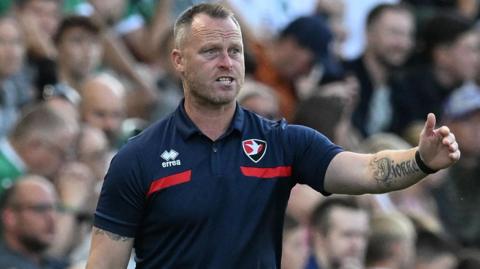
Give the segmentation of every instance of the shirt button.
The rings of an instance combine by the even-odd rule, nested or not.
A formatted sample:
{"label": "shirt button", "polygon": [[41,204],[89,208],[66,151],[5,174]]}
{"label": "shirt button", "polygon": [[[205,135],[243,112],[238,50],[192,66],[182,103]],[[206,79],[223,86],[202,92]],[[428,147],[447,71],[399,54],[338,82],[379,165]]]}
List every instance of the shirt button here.
{"label": "shirt button", "polygon": [[215,154],[218,150],[217,147],[213,147],[212,149],[214,153],[215,151]]}

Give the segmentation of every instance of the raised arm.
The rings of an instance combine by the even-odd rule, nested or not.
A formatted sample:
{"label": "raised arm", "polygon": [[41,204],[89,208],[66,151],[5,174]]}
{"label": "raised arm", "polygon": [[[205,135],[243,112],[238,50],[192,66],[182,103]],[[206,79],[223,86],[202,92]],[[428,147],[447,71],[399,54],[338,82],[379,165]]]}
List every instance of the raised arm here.
{"label": "raised arm", "polygon": [[[362,154],[350,152],[343,152],[337,155],[331,162],[327,170],[325,180],[325,190],[332,193],[353,194],[376,193],[383,193],[406,188],[416,183],[428,174],[424,171],[430,170],[438,170],[449,167],[457,161],[460,157],[460,152],[454,134],[450,132],[449,128],[445,126],[435,129],[435,124],[436,120],[434,114],[430,113],[427,118],[424,128],[421,132],[419,146],[408,150],[391,150],[383,151],[373,154]],[[418,149],[419,154],[417,160],[415,156]]]}
{"label": "raised arm", "polygon": [[89,256],[86,269],[123,269],[127,268],[128,262],[131,254],[134,238],[125,237],[94,227],[92,234],[92,242]]}

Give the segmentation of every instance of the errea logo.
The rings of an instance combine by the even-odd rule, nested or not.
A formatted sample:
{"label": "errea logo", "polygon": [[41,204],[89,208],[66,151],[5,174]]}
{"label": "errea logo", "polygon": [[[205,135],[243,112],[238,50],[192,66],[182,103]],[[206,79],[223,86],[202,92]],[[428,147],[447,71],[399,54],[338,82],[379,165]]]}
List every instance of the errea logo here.
{"label": "errea logo", "polygon": [[172,149],[168,150],[170,151],[165,150],[160,156],[166,162],[162,162],[162,167],[164,168],[181,165],[181,161],[175,159],[178,157],[179,153],[176,151]]}

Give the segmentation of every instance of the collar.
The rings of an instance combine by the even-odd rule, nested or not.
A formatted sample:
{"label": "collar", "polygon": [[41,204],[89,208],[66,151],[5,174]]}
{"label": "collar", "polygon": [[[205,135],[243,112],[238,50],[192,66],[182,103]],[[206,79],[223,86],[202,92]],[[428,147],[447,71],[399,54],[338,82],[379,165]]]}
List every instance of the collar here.
{"label": "collar", "polygon": [[[203,134],[200,130],[191,119],[190,119],[185,110],[184,103],[184,98],[180,103],[176,110],[174,114],[175,124],[177,130],[185,141],[194,135]],[[241,133],[243,129],[244,121],[244,109],[236,102],[236,107],[234,115],[229,127],[225,133],[218,139],[220,139],[230,134],[235,131]]]}
{"label": "collar", "polygon": [[25,173],[27,169],[27,167],[25,163],[17,153],[8,140],[4,138],[0,140],[0,152],[18,169],[21,173]]}

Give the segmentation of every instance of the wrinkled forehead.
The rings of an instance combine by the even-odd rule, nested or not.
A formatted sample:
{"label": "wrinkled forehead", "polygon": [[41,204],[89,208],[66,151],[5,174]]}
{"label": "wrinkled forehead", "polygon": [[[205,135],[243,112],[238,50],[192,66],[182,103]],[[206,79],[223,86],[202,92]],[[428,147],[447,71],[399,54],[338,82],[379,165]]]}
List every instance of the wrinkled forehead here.
{"label": "wrinkled forehead", "polygon": [[242,36],[240,28],[230,17],[226,18],[213,18],[205,14],[199,14],[193,19],[190,30],[192,37],[197,37],[209,39],[219,39],[241,40]]}

